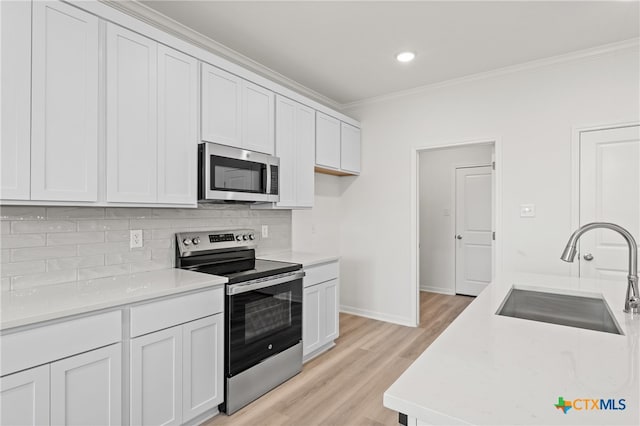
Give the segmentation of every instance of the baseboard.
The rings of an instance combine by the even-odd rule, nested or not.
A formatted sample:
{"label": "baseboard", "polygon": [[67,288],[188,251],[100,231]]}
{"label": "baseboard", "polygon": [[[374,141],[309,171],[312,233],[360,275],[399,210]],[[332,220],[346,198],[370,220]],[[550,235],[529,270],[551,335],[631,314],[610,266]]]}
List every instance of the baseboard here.
{"label": "baseboard", "polygon": [[437,287],[427,286],[420,286],[420,291],[424,291],[449,295],[456,295],[455,291],[452,290],[448,288]]}
{"label": "baseboard", "polygon": [[303,357],[303,364],[313,359],[322,354],[323,354],[334,347],[335,347],[335,342],[331,341],[315,351]]}
{"label": "baseboard", "polygon": [[414,327],[418,326],[409,318],[397,316],[379,312],[362,309],[344,305],[340,305],[340,312],[364,317],[372,319],[396,324],[410,327]]}

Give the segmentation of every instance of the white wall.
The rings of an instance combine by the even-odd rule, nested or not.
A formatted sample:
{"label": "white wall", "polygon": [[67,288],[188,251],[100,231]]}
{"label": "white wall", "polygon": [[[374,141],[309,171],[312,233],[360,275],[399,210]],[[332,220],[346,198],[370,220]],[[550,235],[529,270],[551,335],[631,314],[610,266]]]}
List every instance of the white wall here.
{"label": "white wall", "polygon": [[[488,137],[500,137],[503,145],[503,208],[503,254],[504,269],[570,275],[570,265],[557,259],[571,231],[571,177],[570,160],[572,127],[639,120],[639,55],[636,46],[610,53],[433,89],[405,97],[368,104],[347,112],[362,121],[362,174],[355,178],[341,178],[340,223],[335,225],[339,229],[341,262],[341,304],[343,309],[400,323],[412,324],[411,303],[414,285],[411,281],[411,199],[411,159],[414,148]],[[526,220],[519,217],[518,205],[522,203],[536,203],[538,217]],[[300,221],[294,220],[293,235],[300,235]]]}
{"label": "white wall", "polygon": [[315,173],[315,195],[314,208],[305,210],[292,210],[292,225],[296,231],[292,233],[292,249],[297,251],[333,254],[339,254],[340,237],[341,203],[340,204],[342,188],[340,177]]}
{"label": "white wall", "polygon": [[419,180],[420,264],[420,288],[424,290],[441,292],[451,294],[455,294],[455,241],[453,237],[455,224],[454,171],[455,167],[465,165],[486,165],[491,164],[493,149],[493,145],[473,145],[473,146],[439,149],[424,151],[419,154]]}

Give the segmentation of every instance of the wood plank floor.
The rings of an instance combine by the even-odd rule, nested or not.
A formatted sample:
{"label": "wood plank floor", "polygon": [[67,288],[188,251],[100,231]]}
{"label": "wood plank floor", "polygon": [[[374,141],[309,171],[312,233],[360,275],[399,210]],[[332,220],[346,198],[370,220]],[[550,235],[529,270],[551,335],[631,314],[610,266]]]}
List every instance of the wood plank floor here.
{"label": "wood plank floor", "polygon": [[346,314],[340,314],[340,336],[334,348],[304,365],[301,373],[246,407],[231,416],[220,414],[206,424],[206,426],[229,425],[292,425],[301,426],[324,425],[397,425],[397,413],[383,407],[382,402],[383,393],[402,373],[472,301],[472,297],[446,295],[422,292],[420,300],[420,312],[421,324],[419,328],[406,327]]}

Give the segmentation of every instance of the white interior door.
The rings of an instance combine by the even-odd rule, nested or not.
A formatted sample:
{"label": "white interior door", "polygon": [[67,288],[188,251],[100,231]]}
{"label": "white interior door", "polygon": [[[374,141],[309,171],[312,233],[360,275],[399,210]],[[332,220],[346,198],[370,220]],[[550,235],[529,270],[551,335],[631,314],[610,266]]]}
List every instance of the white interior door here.
{"label": "white interior door", "polygon": [[491,280],[492,270],[492,166],[481,166],[479,167],[456,168],[456,260],[456,293],[477,296]]}
{"label": "white interior door", "polygon": [[[613,222],[626,228],[637,240],[640,236],[640,125],[620,128],[584,132],[580,133],[580,225],[596,221]],[[620,235],[610,230],[597,229],[585,234],[580,241],[580,276],[594,278],[625,278],[628,270],[628,259],[627,244]]]}

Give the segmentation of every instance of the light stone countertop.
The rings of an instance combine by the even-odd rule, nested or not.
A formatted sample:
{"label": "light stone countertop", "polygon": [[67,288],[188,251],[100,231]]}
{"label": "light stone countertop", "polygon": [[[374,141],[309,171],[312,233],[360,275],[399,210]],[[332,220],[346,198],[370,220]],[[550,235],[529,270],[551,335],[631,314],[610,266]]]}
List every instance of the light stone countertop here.
{"label": "light stone countertop", "polygon": [[11,291],[2,291],[1,296],[0,330],[2,330],[99,310],[200,289],[222,287],[228,280],[224,277],[172,268],[168,269],[54,285]]}
{"label": "light stone countertop", "polygon": [[275,252],[255,256],[260,259],[285,262],[296,263],[302,264],[304,268],[324,263],[339,261],[340,256],[324,253],[315,253],[295,251],[283,251],[279,252]]}
{"label": "light stone countertop", "polygon": [[[384,394],[383,403],[387,407],[429,424],[532,425],[640,425],[640,316],[633,317],[623,312],[626,283],[624,279],[616,282],[556,276],[528,275],[510,276],[496,279],[468,307],[397,380]],[[572,294],[589,293],[603,296],[624,334],[620,335],[495,315],[513,285],[521,288]],[[554,407],[560,396],[566,401],[581,399],[615,399],[618,408],[618,399],[626,399],[626,410],[595,410],[579,409],[586,405],[583,401],[566,413]]]}

